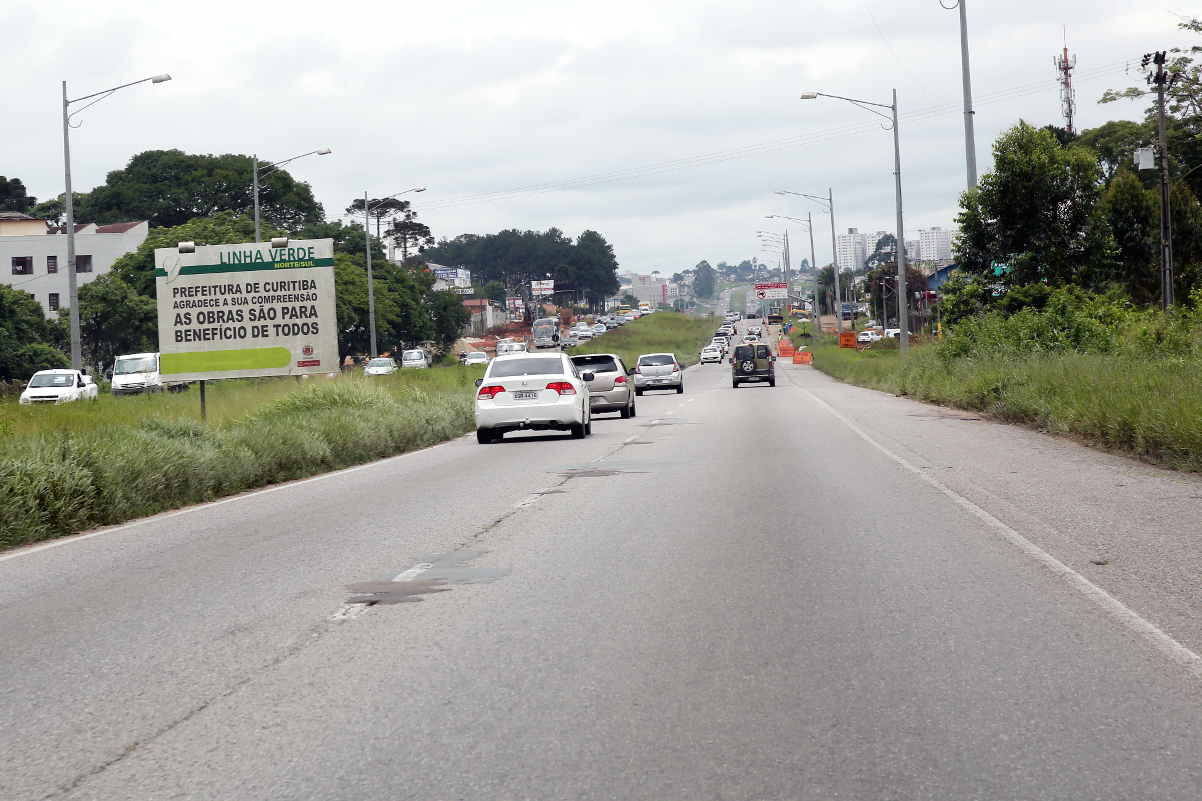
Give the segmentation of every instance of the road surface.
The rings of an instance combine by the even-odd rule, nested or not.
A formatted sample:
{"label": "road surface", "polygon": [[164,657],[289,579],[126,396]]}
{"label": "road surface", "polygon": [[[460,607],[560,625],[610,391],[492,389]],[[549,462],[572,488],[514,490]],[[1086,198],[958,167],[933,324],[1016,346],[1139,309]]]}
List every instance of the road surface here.
{"label": "road surface", "polygon": [[[0,799],[21,799],[1195,799],[1202,796],[1202,711],[1199,482],[1022,430],[834,382],[808,367],[781,364],[778,385],[731,388],[727,364],[689,368],[683,393],[647,393],[636,418],[598,417],[588,440],[525,433],[485,447],[469,436],[431,449],[0,557]],[[414,603],[347,605],[349,583],[398,578],[476,578]]]}

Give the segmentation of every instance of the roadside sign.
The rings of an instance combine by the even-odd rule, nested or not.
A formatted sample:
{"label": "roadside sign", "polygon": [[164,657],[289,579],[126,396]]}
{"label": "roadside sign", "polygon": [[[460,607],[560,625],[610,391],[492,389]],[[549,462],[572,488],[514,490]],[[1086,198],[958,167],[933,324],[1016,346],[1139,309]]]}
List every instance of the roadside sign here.
{"label": "roadside sign", "polygon": [[275,248],[269,242],[194,247],[194,252],[181,252],[176,248],[157,248],[155,254],[161,375],[178,381],[323,373],[339,370],[332,239],[289,241],[285,247]]}
{"label": "roadside sign", "polygon": [[840,348],[847,348],[854,349],[857,347],[856,340],[857,334],[854,332],[841,332],[839,335],[839,344]]}
{"label": "roadside sign", "polygon": [[778,282],[774,283],[755,283],[755,296],[757,300],[787,299],[787,284],[783,282]]}
{"label": "roadside sign", "polygon": [[531,281],[531,289],[532,295],[537,296],[549,295],[554,293],[555,280],[542,280],[538,281]]}

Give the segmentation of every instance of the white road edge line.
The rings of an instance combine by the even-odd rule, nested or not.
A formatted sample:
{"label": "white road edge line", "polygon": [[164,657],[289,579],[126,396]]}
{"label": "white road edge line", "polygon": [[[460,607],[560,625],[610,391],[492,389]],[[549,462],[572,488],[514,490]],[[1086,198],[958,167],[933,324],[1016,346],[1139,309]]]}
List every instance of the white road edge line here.
{"label": "white road edge line", "polygon": [[53,548],[83,541],[91,538],[118,532],[150,523],[200,511],[267,493],[288,489],[297,486],[381,465],[385,463],[430,451],[444,446],[455,440],[449,440],[429,447],[407,452],[402,454],[286,483],[244,492],[238,495],[144,518],[131,522],[84,534],[70,536],[8,554],[0,556],[0,562],[28,555]]}
{"label": "white road edge line", "polygon": [[1202,656],[1183,645],[1163,630],[1134,611],[1076,571],[1064,564],[979,506],[960,495],[886,447],[866,433],[847,417],[808,390],[798,387],[803,392],[833,415],[864,440],[890,458],[950,498],[960,506],[992,528],[1030,557],[1067,582],[1130,629],[1148,641],[1164,655],[1185,667],[1196,676],[1202,677]]}

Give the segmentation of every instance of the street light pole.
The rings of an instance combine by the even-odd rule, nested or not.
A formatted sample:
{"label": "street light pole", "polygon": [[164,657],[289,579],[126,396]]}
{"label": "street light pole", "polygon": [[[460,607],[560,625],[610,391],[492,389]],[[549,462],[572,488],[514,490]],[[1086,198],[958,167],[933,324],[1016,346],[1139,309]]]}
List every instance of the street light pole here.
{"label": "street light pole", "polygon": [[1168,87],[1170,75],[1165,66],[1168,52],[1160,51],[1154,54],[1153,61],[1157,68],[1152,80],[1156,86],[1158,117],[1158,142],[1159,146],[1158,163],[1161,199],[1161,302],[1162,310],[1166,311],[1175,304],[1174,296],[1169,183],[1168,176],[1169,160],[1167,146],[1165,102],[1165,92]]}
{"label": "street light pole", "polygon": [[171,80],[171,75],[161,74],[71,100],[68,98],[66,81],[62,81],[64,157],[65,191],[65,220],[64,230],[67,237],[67,252],[68,296],[70,329],[71,363],[72,369],[78,370],[82,368],[80,321],[78,305],[78,281],[76,273],[77,260],[76,251],[69,133],[71,113],[69,109],[70,104],[94,98],[93,102],[86,105],[80,111],[96,103],[122,88],[146,82],[159,83]]}
{"label": "street light pole", "polygon": [[[837,248],[836,226],[833,208],[833,190],[828,188],[828,197],[815,196],[786,190],[775,190],[776,194],[784,195],[789,194],[804,197],[824,205],[831,218],[832,254],[832,267],[835,286],[835,296],[838,307],[836,311],[837,325],[837,330],[842,333],[842,295],[840,287]],[[815,259],[813,267],[815,278],[815,314],[817,317],[817,265]],[[816,331],[821,334],[820,320]]]}
{"label": "street light pole", "polygon": [[[370,231],[370,212],[373,207],[369,202],[368,193],[364,191],[365,241],[366,268],[368,283],[368,299],[370,350],[370,358],[374,358],[378,355],[377,350],[377,338],[374,296],[374,282],[372,268],[371,240]],[[417,187],[412,189],[399,192],[377,200],[376,207],[385,201],[410,192],[424,192],[426,187]]]}
{"label": "street light pole", "polygon": [[972,103],[969,50],[967,29],[966,6],[966,0],[958,0],[957,4],[959,9],[961,40],[963,105],[966,157],[967,179],[968,189],[974,188],[977,184],[977,168],[974,125],[974,113]]}
{"label": "street light pole", "polygon": [[[896,235],[897,259],[898,317],[900,348],[902,355],[908,353],[909,340],[908,307],[908,299],[906,295],[906,287],[903,214],[900,156],[900,139],[898,123],[897,89],[893,89],[893,103],[889,105],[815,92],[806,92],[801,95],[801,99],[807,100],[825,97],[847,101],[889,120],[894,134],[896,206],[897,228]],[[870,107],[890,109],[891,114],[887,115]]]}
{"label": "street light pole", "polygon": [[[253,197],[255,232],[255,243],[261,242],[260,227],[260,192],[259,179],[260,175],[257,154],[253,154],[252,158],[253,168]],[[294,157],[265,165],[267,170],[276,169],[300,158],[310,155],[325,155],[333,152],[328,148],[322,148],[317,150],[308,152]]]}
{"label": "street light pole", "polygon": [[[819,293],[812,219],[812,213],[807,212],[807,218],[803,220],[783,215],[766,215],[767,218],[778,218],[787,219],[805,225],[809,235],[811,250],[811,262],[813,292],[811,312],[812,332],[815,342],[821,334],[821,327],[818,303]],[[787,194],[782,190],[778,190],[777,194]]]}

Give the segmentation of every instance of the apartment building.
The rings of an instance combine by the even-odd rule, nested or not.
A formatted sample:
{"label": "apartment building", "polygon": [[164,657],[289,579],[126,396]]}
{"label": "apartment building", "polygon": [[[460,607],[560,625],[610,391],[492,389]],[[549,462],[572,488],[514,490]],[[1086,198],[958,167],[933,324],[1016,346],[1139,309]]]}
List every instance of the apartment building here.
{"label": "apartment building", "polygon": [[[45,222],[16,212],[0,212],[0,281],[26,292],[43,305],[48,316],[55,316],[59,308],[67,306],[68,292],[67,259],[67,239],[64,228],[48,227]],[[148,236],[148,221],[104,225],[88,224],[75,224],[77,284],[83,285],[106,273],[118,258],[137,249]]]}
{"label": "apartment building", "polygon": [[[865,263],[875,250],[880,239],[892,233],[887,231],[879,231],[869,234],[860,232],[855,228],[849,228],[848,233],[836,236],[837,259],[840,271],[864,269]],[[956,231],[934,227],[930,229],[920,229],[917,233],[918,239],[906,239],[905,248],[907,259],[914,261],[918,260],[935,262],[950,260],[952,256],[952,245]]]}

